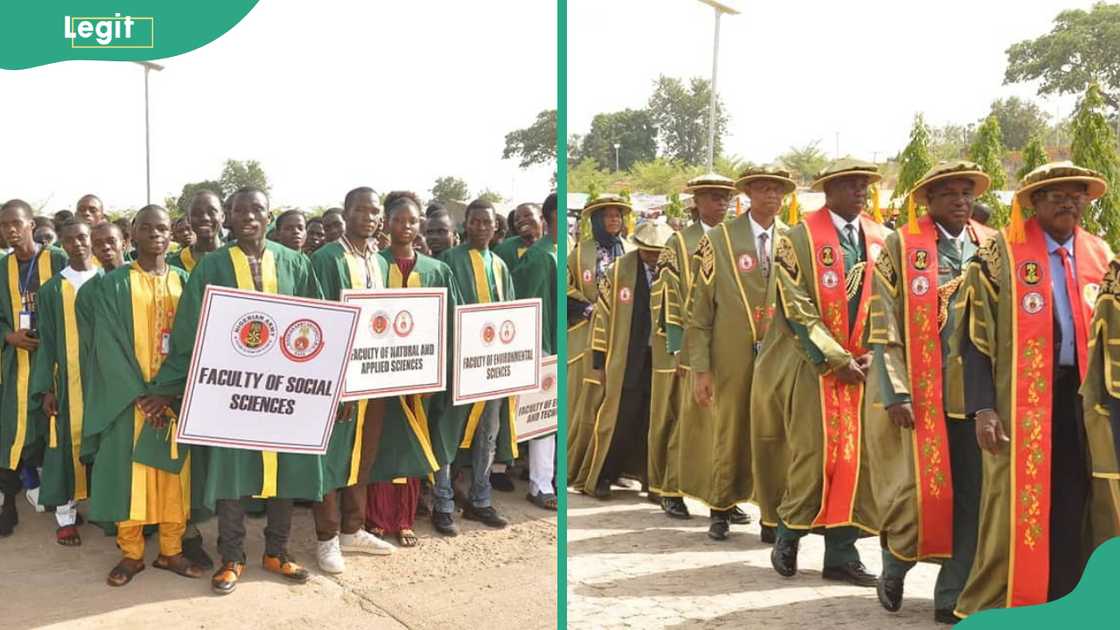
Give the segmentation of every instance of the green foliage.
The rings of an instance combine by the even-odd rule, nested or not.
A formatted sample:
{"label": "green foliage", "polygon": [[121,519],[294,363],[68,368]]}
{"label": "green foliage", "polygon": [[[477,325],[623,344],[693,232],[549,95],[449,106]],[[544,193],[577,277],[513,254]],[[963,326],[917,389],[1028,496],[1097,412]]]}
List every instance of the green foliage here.
{"label": "green foliage", "polygon": [[488,201],[495,205],[500,203],[505,199],[502,195],[489,189],[487,189],[478,194],[477,199]]}
{"label": "green foliage", "polygon": [[674,192],[669,197],[669,202],[665,212],[666,216],[681,219],[687,219],[683,202],[681,201],[679,193]]}
{"label": "green foliage", "polygon": [[793,174],[795,179],[801,184],[808,184],[828,163],[828,156],[818,147],[821,141],[817,139],[800,148],[791,146],[787,152],[779,156],[778,161],[784,165]]}
{"label": "green foliage", "polygon": [[254,186],[268,193],[270,189],[268,179],[262,167],[258,161],[254,160],[241,161],[232,159],[227,159],[224,165],[219,181],[221,187],[220,192],[224,198],[230,195],[241,187]]}
{"label": "green foliage", "polygon": [[185,214],[189,211],[189,204],[192,197],[198,190],[210,190],[224,197],[223,186],[222,182],[213,180],[205,180],[198,182],[188,183],[184,185],[180,194],[177,198],[167,197],[168,211],[174,216],[179,216]]}
{"label": "green foliage", "polygon": [[1077,165],[1095,170],[1109,182],[1109,193],[1089,206],[1083,217],[1083,226],[1106,239],[1115,251],[1120,244],[1120,166],[1120,156],[1117,151],[1117,138],[1104,113],[1105,99],[1098,84],[1091,83],[1079,103],[1072,120],[1072,159]]}
{"label": "green foliage", "polygon": [[899,157],[899,161],[901,166],[896,184],[891,196],[891,200],[907,195],[915,184],[925,175],[934,164],[934,160],[930,148],[930,132],[924,121],[923,117],[920,113],[915,115],[910,135],[910,141]]}
{"label": "green foliage", "polygon": [[1120,4],[1106,4],[1098,1],[1089,12],[1079,9],[1062,11],[1054,20],[1054,26],[1050,32],[1035,39],[1017,42],[1007,49],[1008,63],[1004,80],[1005,84],[1040,80],[1038,94],[1080,93],[1087,90],[1091,84],[1098,83],[1102,102],[1115,109],[1120,107]]}
{"label": "green foliage", "polygon": [[502,159],[518,159],[520,168],[527,168],[536,164],[546,164],[556,160],[557,110],[553,109],[539,112],[533,124],[526,128],[512,131],[506,134]]}
{"label": "green foliage", "polygon": [[1003,190],[1007,184],[1007,178],[1003,165],[1004,149],[1002,143],[1002,134],[998,119],[994,116],[989,116],[977,130],[972,144],[969,149],[969,159],[980,165],[982,169],[991,179],[991,188],[979,199],[992,208],[992,217],[989,223],[992,227],[1001,227],[1006,224],[1009,214],[1009,207],[1001,203],[994,191]]}
{"label": "green foliage", "polygon": [[714,172],[736,180],[739,174],[748,168],[755,165],[751,162],[743,159],[737,155],[725,156],[721,155],[717,155],[714,160],[713,168]]}
{"label": "green foliage", "polygon": [[444,202],[453,201],[463,201],[468,199],[469,195],[469,189],[465,181],[459,178],[451,176],[444,176],[437,178],[433,186],[430,190],[433,198]]}
{"label": "green foliage", "polygon": [[633,189],[652,194],[669,194],[680,192],[686,185],[688,180],[701,174],[704,170],[702,166],[690,166],[680,161],[662,158],[658,158],[653,160],[634,164],[627,175],[626,182]]}
{"label": "green foliage", "polygon": [[992,103],[989,115],[998,118],[1002,135],[1001,139],[1004,146],[1010,150],[1022,150],[1033,135],[1044,133],[1048,128],[1049,115],[1040,109],[1037,104],[1013,96],[1006,99],[998,99]]}
{"label": "green foliage", "polygon": [[[707,156],[708,134],[708,111],[711,92],[710,81],[699,77],[690,78],[687,86],[679,79],[661,75],[655,82],[655,90],[649,101],[648,109],[652,120],[657,129],[657,137],[664,157],[691,165],[705,165]],[[715,155],[720,153],[728,122],[724,107],[717,95],[716,112]]]}
{"label": "green foliage", "polygon": [[656,157],[657,145],[656,141],[657,131],[649,111],[628,109],[618,112],[597,114],[593,119],[589,133],[581,138],[579,154],[580,158],[591,158],[612,169],[616,160],[614,144],[618,143],[618,158],[619,170],[626,171],[636,162],[652,160]]}
{"label": "green foliage", "polygon": [[1031,138],[1024,149],[1022,155],[1022,164],[1016,173],[1016,179],[1021,181],[1025,175],[1049,161],[1044,144],[1040,135],[1036,133]]}
{"label": "green foliage", "polygon": [[592,159],[583,159],[568,168],[568,192],[583,192],[589,194],[592,198],[607,190],[611,183],[611,175],[600,168],[596,160]]}

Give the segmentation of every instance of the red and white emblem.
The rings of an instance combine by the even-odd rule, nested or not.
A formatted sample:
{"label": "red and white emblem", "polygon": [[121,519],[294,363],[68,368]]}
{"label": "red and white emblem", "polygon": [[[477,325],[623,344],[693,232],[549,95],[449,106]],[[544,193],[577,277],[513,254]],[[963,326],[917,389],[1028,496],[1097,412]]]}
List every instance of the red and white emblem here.
{"label": "red and white emblem", "polygon": [[585,269],[582,273],[582,278],[583,282],[588,283],[592,282],[594,277],[593,272],[589,269]]}
{"label": "red and white emblem", "polygon": [[508,344],[513,341],[516,335],[516,329],[514,323],[510,320],[506,320],[502,322],[499,331],[499,337],[503,344]]}
{"label": "red and white emblem", "polygon": [[377,311],[372,316],[370,320],[370,329],[374,337],[383,337],[389,331],[390,325],[390,319],[388,315],[385,311]]}
{"label": "red and white emblem", "polygon": [[481,339],[484,345],[487,346],[491,345],[494,341],[497,335],[496,328],[493,323],[489,322],[484,324],[481,333]]}
{"label": "red and white emblem", "polygon": [[293,322],[284,332],[280,348],[285,357],[294,362],[307,362],[319,354],[324,346],[323,333],[321,327],[311,319],[301,319]]}
{"label": "red and white emblem", "polygon": [[741,272],[750,272],[754,268],[756,263],[754,258],[749,254],[744,253],[738,257],[738,267]]}
{"label": "red and white emblem", "polygon": [[630,303],[632,300],[632,291],[627,287],[621,287],[618,293],[619,302],[620,301],[623,303]]}
{"label": "red and white emblem", "polygon": [[412,331],[414,327],[414,320],[410,312],[406,310],[402,310],[395,316],[393,324],[393,329],[397,336],[402,337],[407,337]]}
{"label": "red and white emblem", "polygon": [[930,285],[928,278],[923,275],[914,278],[911,284],[911,288],[914,294],[918,296],[924,295],[928,292]]}
{"label": "red and white emblem", "polygon": [[1029,314],[1037,314],[1045,307],[1045,301],[1040,292],[1029,292],[1022,297],[1022,308]]}
{"label": "red and white emblem", "polygon": [[267,314],[260,312],[252,312],[243,316],[236,321],[232,330],[232,345],[237,352],[248,357],[255,357],[265,354],[275,345],[277,336],[277,326],[274,320]]}
{"label": "red and white emblem", "polygon": [[821,279],[823,286],[830,289],[836,287],[839,282],[839,276],[834,270],[826,270],[822,275]]}

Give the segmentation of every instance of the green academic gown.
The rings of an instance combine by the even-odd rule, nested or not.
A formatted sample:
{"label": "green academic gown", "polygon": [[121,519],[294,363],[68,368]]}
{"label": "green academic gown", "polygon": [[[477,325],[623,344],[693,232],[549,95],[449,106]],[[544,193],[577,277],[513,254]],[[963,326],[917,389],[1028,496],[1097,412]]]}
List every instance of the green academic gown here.
{"label": "green academic gown", "polygon": [[[234,253],[244,256],[235,243],[218,249],[201,260],[191,274],[182,296],[172,332],[170,353],[156,378],[153,393],[171,396],[181,396],[184,390],[197,332],[204,291],[210,285],[253,290],[251,276],[240,287],[234,261]],[[201,495],[194,493],[203,508],[213,510],[218,500],[261,495],[266,486],[264,458],[260,451],[220,447],[197,448],[202,474],[193,480],[192,488],[200,488]],[[320,459],[317,455],[278,453],[276,457],[275,497],[319,501],[325,491]],[[277,294],[321,299],[322,294],[308,258],[277,243],[265,241],[266,256],[271,256],[275,265]],[[267,287],[269,279],[263,278]]]}
{"label": "green academic gown", "polygon": [[[865,283],[865,266],[877,252],[868,242],[868,232],[873,229],[879,238],[885,237],[886,229],[871,221],[863,218],[859,247],[852,247],[840,236],[841,252],[829,252],[842,258],[842,272],[826,270],[812,250],[808,227],[804,220],[775,241],[775,311],[756,360],[751,402],[751,447],[755,498],[759,504],[763,524],[777,527],[779,537],[797,537],[812,530],[830,489],[825,480],[825,427],[823,415],[821,376],[850,362],[854,357],[833,337],[822,316],[817,295],[817,273],[829,274],[846,289],[850,334],[861,316],[858,309],[864,291],[872,291]],[[866,452],[866,440],[844,440],[837,447],[840,465],[856,467],[854,494],[845,521],[825,529],[825,567],[836,567],[859,559],[854,544],[861,530],[877,534],[878,513],[868,468],[872,464]],[[848,431],[863,426],[862,404]]]}
{"label": "green academic gown", "polygon": [[[716,510],[726,510],[750,499],[753,493],[751,461],[751,395],[755,372],[755,358],[771,317],[772,293],[768,292],[774,274],[765,275],[757,252],[756,241],[749,214],[745,213],[729,222],[715,226],[700,241],[694,258],[692,286],[685,335],[690,377],[681,382],[679,446],[680,491],[697,498]],[[698,372],[711,372],[714,398],[710,407],[699,407],[692,392],[692,375]],[[773,229],[774,238],[781,237],[788,228],[776,220]]]}
{"label": "green academic gown", "polygon": [[[445,412],[449,407],[449,394],[446,390],[429,395],[406,395],[387,399],[378,452],[371,475],[371,481],[386,481],[408,477],[425,477],[453,460],[462,434],[462,426],[445,420],[453,416]],[[405,280],[390,250],[382,250],[380,254],[388,264],[388,277],[387,288],[446,288],[448,293],[447,314],[447,347],[452,349],[453,321],[455,307],[461,300],[458,286],[448,266],[436,259],[417,253],[415,265]],[[452,362],[449,358],[447,363],[449,371]]]}
{"label": "green academic gown", "polygon": [[[115,269],[100,279],[94,299],[93,314],[97,326],[90,356],[85,359],[89,368],[85,373],[90,375],[83,417],[83,440],[97,439],[91,476],[89,517],[91,521],[112,523],[130,520],[131,493],[135,462],[172,472],[181,472],[189,459],[192,449],[185,444],[172,446],[174,425],[158,430],[146,422],[142,423],[140,436],[135,433],[136,398],[154,393],[153,383],[145,380],[136,353],[132,281],[133,265],[129,264]],[[182,270],[169,266],[168,273],[177,276],[168,280],[173,292],[176,285],[181,289],[180,307],[188,275]]]}
{"label": "green academic gown", "polygon": [[[83,353],[92,341],[87,325],[83,326],[77,305],[79,291],[60,273],[41,287],[37,295],[39,346],[32,364],[30,391],[30,408],[35,411],[42,411],[42,395],[53,390],[58,403],[59,415],[55,418],[48,418],[47,443],[43,461],[39,500],[42,506],[59,506],[72,499],[81,501],[88,498],[88,482],[84,465],[81,461],[84,389],[82,363]],[[82,287],[103,275],[99,269],[97,275],[89,279]]]}
{"label": "green academic gown", "polygon": [[191,248],[187,247],[166,255],[166,262],[170,265],[185,270],[188,274],[192,272],[195,267],[207,254],[207,252],[194,252]]}
{"label": "green academic gown", "polygon": [[505,238],[496,246],[492,248],[492,252],[501,258],[511,272],[514,271],[525,254],[531,247],[533,243],[527,243],[519,236],[516,235]]}
{"label": "green academic gown", "polygon": [[557,296],[557,244],[551,237],[545,236],[534,243],[521,258],[519,263],[512,273],[515,293],[521,298],[539,297],[542,301],[542,352],[546,355],[552,355],[556,352],[557,318],[556,304]]}
{"label": "green academic gown", "polygon": [[[42,411],[31,409],[30,398],[31,369],[35,353],[4,344],[0,353],[0,443],[0,467],[17,470],[23,457],[36,447],[43,437],[40,432],[46,427]],[[12,253],[0,258],[0,341],[18,328],[21,305],[19,267],[16,255]],[[67,265],[67,256],[61,249],[46,247],[40,250],[33,263],[40,288]],[[30,294],[30,309],[35,311],[34,294]]]}
{"label": "green academic gown", "polygon": [[[992,231],[979,225],[967,227],[959,249],[956,241],[945,237],[929,219],[922,218],[922,227],[936,234],[936,254],[910,244],[904,255],[899,231],[888,235],[876,265],[874,293],[870,306],[865,345],[876,353],[868,379],[865,432],[868,452],[875,464],[870,468],[880,507],[884,575],[901,578],[917,560],[944,558],[935,589],[935,609],[952,610],[970,569],[975,550],[980,484],[980,452],[976,441],[974,421],[965,418],[961,364],[949,360],[950,339],[960,313],[961,287],[965,265]],[[924,451],[918,452],[918,432],[896,426],[887,416],[885,409],[895,404],[914,403],[912,395],[915,385],[933,388],[934,381],[911,372],[912,353],[926,350],[906,333],[913,316],[906,301],[913,287],[937,293],[938,315],[936,321],[923,312],[913,325],[930,327],[929,335],[937,331],[942,368],[940,397],[944,415],[924,417],[925,409],[913,404],[915,421],[931,423],[922,434]],[[914,274],[936,264],[937,283],[935,287]],[[934,502],[952,493],[947,505],[933,503],[925,512],[921,508],[922,497]],[[945,449],[934,446],[942,440],[937,424],[944,425]],[[925,463],[921,480],[916,471],[920,460]],[[948,519],[926,513],[937,509]]]}
{"label": "green academic gown", "polygon": [[[632,318],[637,317],[649,317],[649,313],[636,313],[634,307],[634,293],[640,266],[644,264],[635,250],[619,258],[609,267],[601,282],[592,323],[592,335],[587,350],[589,355],[594,352],[605,353],[605,362],[602,370],[603,384],[589,377],[585,378],[577,402],[578,410],[570,427],[568,443],[568,484],[572,487],[587,494],[593,494],[610,449],[622,399],[623,382],[626,373]],[[623,473],[644,478],[645,470],[624,470]],[[620,294],[630,297],[620,300]],[[593,365],[589,356],[588,365]]]}
{"label": "green academic gown", "polygon": [[[358,257],[348,253],[340,242],[336,241],[324,245],[310,257],[312,268],[326,300],[339,301],[343,290],[356,288],[361,289],[381,289],[385,287],[388,269],[387,263],[383,257],[375,254],[370,257],[371,269],[366,271],[364,262]],[[358,469],[361,452],[361,438],[367,401],[361,401],[357,406],[356,413],[345,421],[336,423],[333,428],[327,452],[322,458],[324,490],[328,491],[353,485],[361,475]],[[370,280],[367,286],[364,279],[368,273]]]}
{"label": "green academic gown", "polygon": [[[441,253],[441,260],[449,266],[456,280],[464,304],[512,301],[516,298],[512,275],[502,258],[491,252],[489,270],[485,269],[482,254],[465,243]],[[509,463],[518,457],[516,431],[514,426],[517,396],[502,399],[494,461]],[[449,412],[464,417],[464,430],[457,459],[460,465],[470,465],[470,450],[485,403],[479,402],[452,408]]]}

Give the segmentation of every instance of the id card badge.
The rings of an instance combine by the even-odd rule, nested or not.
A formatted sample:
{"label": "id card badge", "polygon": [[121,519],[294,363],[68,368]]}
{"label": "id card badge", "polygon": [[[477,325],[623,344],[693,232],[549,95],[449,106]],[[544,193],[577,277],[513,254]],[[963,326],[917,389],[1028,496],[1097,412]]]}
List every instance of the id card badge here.
{"label": "id card badge", "polygon": [[27,330],[32,330],[32,313],[29,311],[23,310],[19,312],[19,316],[18,329]]}
{"label": "id card badge", "polygon": [[171,331],[167,329],[162,329],[160,336],[160,354],[165,357],[169,354]]}

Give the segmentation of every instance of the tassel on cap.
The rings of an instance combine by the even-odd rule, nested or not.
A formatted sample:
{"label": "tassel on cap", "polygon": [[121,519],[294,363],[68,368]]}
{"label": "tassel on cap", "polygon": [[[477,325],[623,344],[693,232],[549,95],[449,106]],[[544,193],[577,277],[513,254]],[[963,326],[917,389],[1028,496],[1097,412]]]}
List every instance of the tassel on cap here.
{"label": "tassel on cap", "polygon": [[879,188],[877,185],[872,187],[871,191],[872,197],[872,216],[875,221],[880,224],[883,224],[884,218],[882,213]]}
{"label": "tassel on cap", "polygon": [[908,228],[908,232],[915,235],[920,233],[920,229],[918,225],[916,203],[911,193],[907,198]]}
{"label": "tassel on cap", "polygon": [[1013,197],[1007,233],[1007,238],[1010,243],[1015,244],[1021,244],[1026,240],[1024,219],[1018,196],[1016,193]]}
{"label": "tassel on cap", "polygon": [[799,204],[796,190],[791,195],[790,203],[788,209],[788,217],[787,224],[790,226],[796,225],[800,221],[799,210]]}

